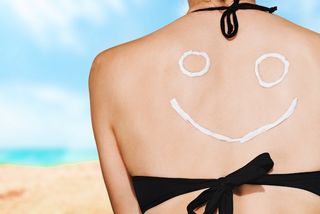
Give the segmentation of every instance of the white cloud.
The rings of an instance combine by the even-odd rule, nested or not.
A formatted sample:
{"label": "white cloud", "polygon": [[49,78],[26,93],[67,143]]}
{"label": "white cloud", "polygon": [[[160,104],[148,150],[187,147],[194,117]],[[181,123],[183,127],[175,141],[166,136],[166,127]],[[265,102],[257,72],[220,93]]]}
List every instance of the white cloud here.
{"label": "white cloud", "polygon": [[55,86],[24,84],[15,84],[10,84],[0,86],[0,147],[7,147],[44,146],[42,147],[51,146],[80,147],[90,147],[94,146],[94,140],[91,129],[91,124],[88,95],[74,92]]}
{"label": "white cloud", "polygon": [[189,8],[187,1],[180,1],[178,7],[178,16],[182,16],[186,14]]}
{"label": "white cloud", "polygon": [[107,15],[114,14],[124,14],[126,8],[123,0],[46,0],[8,0],[2,3],[2,10],[7,9],[12,12],[12,17],[16,18],[22,25],[33,37],[35,41],[43,47],[54,46],[52,45],[60,44],[80,50],[83,48],[82,43],[76,28],[76,25],[79,20],[87,21],[91,24],[100,24],[106,21]]}
{"label": "white cloud", "polygon": [[[97,25],[105,23],[111,15],[126,15],[129,10],[133,10],[132,6],[142,6],[146,4],[146,0],[60,0],[2,0],[0,10],[8,10],[12,15],[12,25],[16,21],[22,25],[27,31],[31,35],[35,42],[43,47],[51,47],[56,45],[60,45],[80,51],[84,49],[84,43],[80,37],[81,33],[77,27],[78,21],[84,21],[92,25]],[[318,11],[320,7],[320,2],[317,0],[294,0],[292,1],[280,1],[275,4],[279,6],[279,11],[282,11],[289,16],[294,14],[295,18],[299,13],[299,24],[320,32],[320,14]],[[188,8],[187,1],[179,1],[177,12],[179,16],[184,15]],[[263,2],[268,2],[264,0]]]}
{"label": "white cloud", "polygon": [[105,6],[108,6],[115,10],[119,13],[124,13],[126,9],[125,5],[123,1],[124,0],[106,0],[106,4],[108,4]]}
{"label": "white cloud", "polygon": [[132,0],[133,3],[137,6],[141,7],[147,4],[149,2],[146,0]]}
{"label": "white cloud", "polygon": [[318,32],[320,32],[320,15],[319,11],[320,7],[320,2],[317,0],[306,0],[308,1],[302,0],[304,1],[300,0],[298,1],[299,5],[298,8],[300,8],[302,15],[302,23],[307,27]]}

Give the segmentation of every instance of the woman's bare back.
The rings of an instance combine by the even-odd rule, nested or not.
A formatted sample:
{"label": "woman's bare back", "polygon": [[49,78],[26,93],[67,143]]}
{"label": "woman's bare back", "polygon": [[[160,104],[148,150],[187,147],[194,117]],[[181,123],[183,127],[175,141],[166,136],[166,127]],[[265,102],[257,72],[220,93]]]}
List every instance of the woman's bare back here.
{"label": "woman's bare back", "polygon": [[[141,175],[188,178],[216,178],[224,176],[237,169],[262,152],[269,152],[275,164],[271,173],[282,173],[315,171],[320,170],[320,54],[320,35],[298,26],[278,16],[259,11],[246,10],[236,12],[240,25],[238,35],[231,41],[226,40],[221,33],[219,24],[221,13],[217,11],[192,13],[184,16],[157,31],[137,40],[114,47],[100,54],[99,59],[108,65],[109,77],[105,86],[112,94],[112,125],[122,158],[130,175]],[[300,189],[280,186],[252,185],[245,184],[237,188],[237,192],[234,196],[234,213],[256,213],[259,205],[259,213],[319,213],[320,209],[319,196]],[[287,110],[293,99],[297,97],[297,107],[289,118],[273,128],[243,143],[228,143],[206,135],[182,119],[169,103],[174,97],[187,113],[200,124],[212,131],[236,138],[277,119]],[[270,88],[261,87],[255,73],[255,62],[262,54],[278,52],[285,57],[290,64],[288,73],[282,82]],[[183,74],[180,70],[178,62],[182,54],[189,50],[208,52],[211,62],[210,70],[205,75],[198,77],[191,77]],[[199,190],[175,197],[148,210],[147,214],[164,213],[185,213],[187,204],[204,190]],[[274,59],[267,59],[260,66],[263,78],[267,81],[273,81],[281,75],[283,68],[281,61]],[[205,62],[199,57],[191,57],[185,59],[185,67],[191,70],[201,70]],[[205,209],[199,209],[197,213],[202,213]]]}

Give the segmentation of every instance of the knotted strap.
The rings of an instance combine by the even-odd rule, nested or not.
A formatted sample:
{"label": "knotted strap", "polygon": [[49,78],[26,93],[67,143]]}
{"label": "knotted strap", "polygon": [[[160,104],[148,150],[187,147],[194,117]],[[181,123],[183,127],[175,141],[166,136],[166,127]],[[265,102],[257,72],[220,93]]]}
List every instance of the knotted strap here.
{"label": "knotted strap", "polygon": [[266,175],[273,167],[274,163],[271,158],[269,153],[265,152],[256,157],[244,166],[237,170],[224,177],[221,177],[215,180],[215,181],[210,188],[204,191],[192,201],[188,204],[187,208],[188,214],[195,214],[194,209],[198,208],[206,204],[205,210],[203,214],[212,214],[217,209],[219,209],[219,214],[233,214],[233,189],[238,186],[248,183],[252,182]]}
{"label": "knotted strap", "polygon": [[[237,33],[238,31],[239,25],[236,13],[237,10],[242,9],[251,9],[265,11],[272,13],[277,10],[276,6],[270,8],[255,4],[247,3],[240,3],[240,0],[236,0],[229,6],[211,7],[207,8],[203,8],[192,11],[193,12],[201,11],[220,10],[225,10],[222,15],[222,16],[220,20],[220,25],[222,33],[226,38],[230,38],[234,37]],[[227,30],[225,24],[225,23],[227,23]],[[232,18],[232,23],[231,21]]]}

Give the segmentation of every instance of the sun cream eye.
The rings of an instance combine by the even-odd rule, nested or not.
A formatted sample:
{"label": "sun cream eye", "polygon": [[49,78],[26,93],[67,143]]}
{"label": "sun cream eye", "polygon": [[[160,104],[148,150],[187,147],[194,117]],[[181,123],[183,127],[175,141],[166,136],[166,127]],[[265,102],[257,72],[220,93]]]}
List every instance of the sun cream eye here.
{"label": "sun cream eye", "polygon": [[[210,68],[211,64],[210,59],[207,53],[205,52],[189,50],[189,51],[184,52],[182,56],[180,57],[179,62],[180,71],[184,74],[190,77],[196,77],[201,76],[208,72]],[[205,60],[205,66],[199,71],[189,71],[184,65],[184,60],[189,56],[193,56],[191,55],[199,56],[203,57]]]}
{"label": "sun cream eye", "polygon": [[[289,63],[284,56],[278,53],[266,53],[268,54],[264,54],[257,59],[255,65],[255,73],[259,82],[259,83],[262,87],[269,88],[274,86],[278,84],[283,81],[288,72],[289,64]],[[262,80],[259,69],[259,65],[267,58],[276,58],[280,60],[284,65],[284,70],[280,78],[272,82],[266,82],[263,80]]]}

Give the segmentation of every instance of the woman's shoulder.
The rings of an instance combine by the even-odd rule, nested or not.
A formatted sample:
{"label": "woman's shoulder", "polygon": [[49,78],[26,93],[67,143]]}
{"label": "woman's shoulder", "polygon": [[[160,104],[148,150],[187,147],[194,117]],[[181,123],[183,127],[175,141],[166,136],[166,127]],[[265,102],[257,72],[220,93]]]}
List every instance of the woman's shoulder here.
{"label": "woman's shoulder", "polygon": [[[169,26],[165,26],[150,33],[142,36],[133,40],[122,43],[116,45],[103,50],[101,52],[97,53],[92,62],[92,67],[99,67],[99,69],[94,69],[97,71],[92,71],[89,73],[100,73],[105,74],[101,76],[108,77],[114,81],[120,81],[124,79],[124,78],[128,81],[130,79],[134,80],[140,74],[146,70],[144,68],[153,66],[161,59],[165,56],[162,51],[168,50],[169,44],[169,36],[168,31]],[[161,63],[158,63],[157,67],[161,67]]]}
{"label": "woman's shoulder", "polygon": [[117,111],[122,108],[124,104],[130,102],[130,94],[134,94],[134,91],[140,90],[139,86],[141,81],[145,81],[144,78],[147,71],[146,67],[153,63],[152,57],[155,56],[151,53],[153,49],[150,44],[152,42],[149,35],[142,37],[134,40],[119,44],[101,51],[93,58],[88,78],[89,88],[103,93],[104,100],[109,100],[109,109]]}
{"label": "woman's shoulder", "polygon": [[269,20],[265,21],[269,23],[265,26],[269,29],[269,33],[264,37],[266,38],[275,44],[275,46],[285,49],[293,56],[295,61],[303,62],[307,65],[313,67],[319,71],[320,71],[320,33],[316,32],[309,28],[302,26],[291,21],[283,17],[279,16],[273,16]]}

